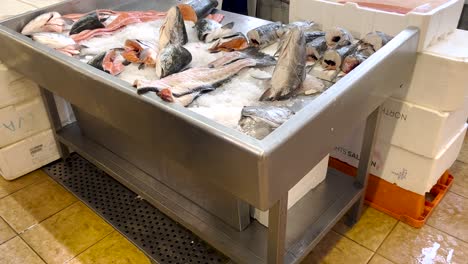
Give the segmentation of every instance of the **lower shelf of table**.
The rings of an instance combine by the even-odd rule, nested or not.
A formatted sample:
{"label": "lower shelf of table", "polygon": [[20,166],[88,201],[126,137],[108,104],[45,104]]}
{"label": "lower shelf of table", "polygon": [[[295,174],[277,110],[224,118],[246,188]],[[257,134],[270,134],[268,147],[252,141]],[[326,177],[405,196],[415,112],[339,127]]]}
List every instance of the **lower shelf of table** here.
{"label": "lower shelf of table", "polygon": [[[225,254],[235,262],[244,263],[266,263],[267,235],[268,229],[254,220],[243,232],[236,231],[197,205],[113,153],[82,135],[78,124],[74,123],[57,132],[58,140],[72,149],[131,190],[138,194],[162,212],[191,231],[211,245]],[[327,173],[326,180],[308,193],[292,207],[288,211],[286,238],[285,263],[297,263],[305,257],[321,239],[363,194],[362,188],[354,184],[354,178],[330,168]]]}

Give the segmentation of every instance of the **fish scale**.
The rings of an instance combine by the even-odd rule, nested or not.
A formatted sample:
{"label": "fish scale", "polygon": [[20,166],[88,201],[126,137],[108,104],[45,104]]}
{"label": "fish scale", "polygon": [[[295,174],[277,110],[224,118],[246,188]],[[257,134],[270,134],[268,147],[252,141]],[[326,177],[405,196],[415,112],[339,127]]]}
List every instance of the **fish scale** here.
{"label": "fish scale", "polygon": [[254,66],[257,62],[253,59],[242,59],[230,64],[216,68],[202,67],[189,69],[185,71],[171,75],[165,78],[158,80],[146,82],[145,81],[136,83],[139,93],[142,93],[150,91],[159,92],[165,88],[170,89],[173,95],[177,97],[191,93],[203,87],[213,86],[219,84],[219,83],[228,79],[239,72],[241,70],[247,67]]}

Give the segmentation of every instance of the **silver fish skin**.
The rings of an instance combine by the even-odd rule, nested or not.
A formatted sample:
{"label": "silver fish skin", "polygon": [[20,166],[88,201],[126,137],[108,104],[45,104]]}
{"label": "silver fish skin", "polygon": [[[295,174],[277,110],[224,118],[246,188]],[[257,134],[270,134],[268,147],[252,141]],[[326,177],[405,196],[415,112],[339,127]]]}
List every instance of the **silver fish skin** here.
{"label": "silver fish skin", "polygon": [[234,25],[234,22],[227,23],[224,26],[217,22],[211,19],[202,19],[197,21],[194,27],[196,28],[197,32],[198,39],[207,43],[213,42],[213,41],[226,36],[232,35],[233,32],[232,29]]}
{"label": "silver fish skin", "polygon": [[[303,28],[299,27],[304,33],[305,37],[305,40],[306,44],[307,44],[320,37],[324,37],[325,36],[325,32],[321,31],[304,31]],[[280,54],[284,46],[284,38],[281,38],[279,43],[278,48],[274,55],[276,56],[276,55]],[[289,29],[288,29],[289,31],[292,27]],[[296,23],[298,23],[297,21]]]}
{"label": "silver fish skin", "polygon": [[322,37],[318,37],[311,41],[307,43],[306,44],[306,52],[308,60],[315,61],[316,61],[320,60],[327,49],[327,44],[324,36],[320,36]]}
{"label": "silver fish skin", "polygon": [[185,24],[180,10],[177,6],[173,6],[167,13],[166,18],[163,24],[160,29],[159,48],[161,50],[165,48],[168,44],[179,45],[185,45],[188,41],[188,36],[186,31]]}
{"label": "silver fish skin", "polygon": [[384,33],[379,31],[374,32],[369,33],[362,39],[363,43],[370,45],[375,51],[377,51],[385,45],[394,38]]}
{"label": "silver fish skin", "polygon": [[367,54],[366,54],[361,51],[356,51],[356,52],[350,55],[346,56],[341,66],[341,70],[345,73],[348,73],[358,66],[368,58]]}
{"label": "silver fish skin", "polygon": [[251,47],[246,49],[241,51],[235,51],[226,53],[225,55],[208,64],[208,67],[217,67],[226,65],[238,60],[248,58],[252,58],[256,60],[256,67],[263,67],[272,66],[276,64],[275,58],[269,55],[262,52],[257,48]]}
{"label": "silver fish skin", "polygon": [[66,25],[67,21],[62,18],[60,13],[56,12],[50,12],[39,15],[28,23],[24,26],[21,32],[24,35],[31,35],[35,33],[46,32],[54,32],[61,33]]}
{"label": "silver fish skin", "polygon": [[192,56],[190,52],[182,46],[169,44],[164,49],[160,51],[157,57],[156,64],[156,74],[159,78],[163,78],[170,75],[178,72],[185,68],[192,60]]}
{"label": "silver fish skin", "polygon": [[298,21],[292,22],[284,26],[283,29],[284,30],[283,35],[285,34],[291,29],[295,27],[297,27],[303,31],[304,33],[316,31],[320,30],[320,26],[316,23],[311,21],[301,20],[303,21]]}
{"label": "silver fish skin", "polygon": [[[320,37],[324,37],[325,36],[325,32],[323,31],[319,31],[315,30],[307,31],[307,27],[303,26],[296,26],[304,32],[305,39],[306,43],[307,44]],[[281,53],[282,48],[283,50],[284,42],[284,38],[281,38],[279,44],[278,43],[278,48],[275,53],[275,56]],[[288,25],[290,27],[284,27],[288,30],[284,32],[287,32],[293,28],[295,26],[291,26],[299,23],[299,25],[303,23],[312,23],[314,26],[313,22],[304,22],[300,21],[298,22],[294,22]],[[315,25],[313,28],[316,29]]]}
{"label": "silver fish skin", "polygon": [[285,43],[274,70],[269,88],[264,93],[260,98],[260,101],[271,101],[289,98],[295,90],[301,86],[306,76],[306,72],[305,68],[306,62],[306,53],[304,32],[297,28],[293,28],[286,36]]}
{"label": "silver fish skin", "polygon": [[138,94],[146,93],[151,91],[159,93],[163,92],[163,90],[169,90],[174,97],[178,97],[198,91],[218,86],[232,77],[244,68],[256,66],[256,59],[249,58],[247,59],[241,59],[227,65],[215,68],[203,67],[195,67],[166,77],[159,80],[150,81],[146,80],[137,80],[134,84],[137,88]]}
{"label": "silver fish skin", "polygon": [[74,23],[73,24],[70,30],[69,35],[72,35],[77,34],[85,30],[90,30],[100,28],[104,28],[105,26],[102,22],[97,11],[95,11],[85,15],[79,19]]}
{"label": "silver fish skin", "polygon": [[354,40],[353,36],[345,29],[339,27],[335,27],[328,30],[326,32],[325,39],[326,37],[327,45],[331,48],[337,48],[345,46],[350,45]]}
{"label": "silver fish skin", "polygon": [[198,19],[201,19],[205,17],[211,13],[218,5],[218,1],[216,0],[185,0],[187,1],[183,1],[183,3],[192,6],[196,14]]}
{"label": "silver fish skin", "polygon": [[325,36],[325,32],[323,31],[311,31],[309,32],[304,32],[305,38],[306,43],[309,43],[314,40],[320,37],[324,37]]}
{"label": "silver fish skin", "polygon": [[273,22],[256,28],[251,30],[246,34],[251,44],[256,47],[263,48],[268,46],[279,40],[284,33],[284,28],[283,30],[284,25],[280,22]]}
{"label": "silver fish skin", "polygon": [[243,108],[241,114],[241,118],[238,123],[242,131],[248,135],[260,140],[264,138],[285,122],[294,115],[294,112],[289,109],[284,107],[268,106],[248,106]]}
{"label": "silver fish skin", "polygon": [[64,48],[68,46],[76,45],[76,43],[73,39],[68,36],[56,33],[44,32],[40,33],[36,33],[32,34],[32,39],[51,48],[58,49]]}
{"label": "silver fish skin", "polygon": [[353,45],[344,46],[336,50],[330,49],[325,52],[323,56],[322,65],[325,69],[329,70],[333,70],[340,69],[345,57],[353,53],[357,50],[358,45],[356,44],[351,44]]}

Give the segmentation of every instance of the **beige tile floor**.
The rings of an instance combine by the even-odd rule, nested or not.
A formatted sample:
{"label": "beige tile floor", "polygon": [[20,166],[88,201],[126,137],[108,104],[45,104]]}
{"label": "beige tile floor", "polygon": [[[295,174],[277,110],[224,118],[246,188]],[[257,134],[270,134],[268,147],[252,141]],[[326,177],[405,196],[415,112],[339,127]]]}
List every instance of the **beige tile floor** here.
{"label": "beige tile floor", "polygon": [[[0,177],[0,263],[22,264],[27,263],[67,263],[76,264],[137,263],[150,263],[143,253],[110,226],[103,220],[40,170],[8,183]],[[464,148],[451,170],[455,177],[454,185],[436,209],[425,226],[420,229],[416,229],[372,208],[366,208],[362,218],[353,228],[348,228],[341,220],[317,246],[302,263],[328,263],[333,264],[350,263],[354,264],[367,263],[375,264],[410,263],[468,263],[468,162],[468,135]]]}

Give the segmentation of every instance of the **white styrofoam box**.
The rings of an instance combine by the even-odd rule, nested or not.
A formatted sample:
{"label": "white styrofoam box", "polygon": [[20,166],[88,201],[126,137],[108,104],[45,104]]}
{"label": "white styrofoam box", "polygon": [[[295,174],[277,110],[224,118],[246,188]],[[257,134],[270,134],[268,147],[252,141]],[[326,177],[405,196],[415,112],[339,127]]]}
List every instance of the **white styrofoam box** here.
{"label": "white styrofoam box", "polygon": [[[328,167],[329,155],[328,155],[321,161],[288,192],[288,209],[298,202],[301,198],[325,180]],[[268,211],[263,211],[256,209],[252,212],[254,218],[263,225],[268,227]]]}
{"label": "white styrofoam box", "polygon": [[43,166],[60,158],[57,146],[53,134],[52,130],[49,129],[26,139],[4,148],[0,149],[0,173],[6,180],[12,180],[22,176]]}
{"label": "white styrofoam box", "polygon": [[76,121],[76,117],[75,116],[72,108],[69,102],[68,102],[60,96],[54,95],[55,100],[57,108],[62,125],[63,126],[65,126],[72,123]]}
{"label": "white styrofoam box", "polygon": [[21,140],[39,132],[49,129],[50,125],[45,107],[41,97],[35,97],[34,99],[15,105],[11,105],[0,109],[0,148]]}
{"label": "white styrofoam box", "polygon": [[455,30],[453,33],[435,43],[422,52],[418,54],[413,76],[410,86],[405,87],[392,96],[396,98],[408,101],[440,111],[453,111],[462,107],[464,97],[468,96],[468,31],[460,30]]}
{"label": "white styrofoam box", "polygon": [[324,30],[337,26],[348,29],[355,37],[361,38],[366,34],[373,31],[381,31],[394,36],[409,26],[417,26],[420,30],[420,39],[418,51],[421,51],[439,38],[456,29],[462,10],[463,4],[463,0],[449,0],[444,4],[426,13],[411,12],[407,14],[400,14],[387,12],[359,6],[354,3],[348,3],[342,4],[337,1],[323,0],[290,0],[290,21],[303,20],[311,20],[316,22],[322,24]]}
{"label": "white styrofoam box", "polygon": [[[461,149],[468,125],[463,124],[456,134],[439,152],[435,158],[429,158],[381,141],[377,139],[374,149],[370,169],[370,173],[398,186],[402,188],[418,194],[423,195],[430,190],[441,176],[455,161]],[[363,127],[355,130],[346,141],[336,147],[329,155],[352,166],[357,167],[358,165],[363,133]]]}
{"label": "white styrofoam box", "polygon": [[27,4],[17,0],[2,0],[1,2],[2,6],[0,9],[0,20],[29,11],[36,9],[34,6]]}
{"label": "white styrofoam box", "polygon": [[466,122],[468,115],[468,98],[466,96],[464,106],[465,107],[453,112],[441,112],[410,103],[401,101],[397,99],[389,99],[380,107],[380,122],[377,137],[382,141],[430,158],[436,157],[442,147],[446,145],[458,131],[461,126]]}
{"label": "white styrofoam box", "polygon": [[20,102],[30,98],[37,97],[40,93],[38,86],[33,82],[19,74],[14,71],[10,70],[4,65],[0,61],[0,108]]}

